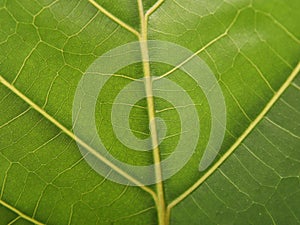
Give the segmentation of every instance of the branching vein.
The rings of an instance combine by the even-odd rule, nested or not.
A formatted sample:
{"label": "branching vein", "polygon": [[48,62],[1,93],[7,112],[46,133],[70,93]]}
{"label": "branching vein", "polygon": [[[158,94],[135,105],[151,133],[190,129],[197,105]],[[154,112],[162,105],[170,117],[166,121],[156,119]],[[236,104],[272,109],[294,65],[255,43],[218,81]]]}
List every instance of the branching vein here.
{"label": "branching vein", "polygon": [[93,0],[89,0],[89,2],[93,5],[100,11],[105,15],[121,26],[137,36],[138,37],[140,36],[139,32],[132,27],[121,20],[115,16],[105,9],[95,1]]}
{"label": "branching vein", "polygon": [[141,182],[137,180],[121,169],[108,160],[98,152],[87,144],[73,133],[64,126],[54,118],[50,115],[43,109],[37,105],[26,96],[17,89],[3,78],[4,77],[0,76],[0,83],[1,83],[14,93],[28,104],[35,110],[38,112],[57,127],[83,147],[89,152],[108,166],[125,178],[138,186],[142,189],[150,194],[155,198],[155,193],[148,187],[144,186]]}
{"label": "branching vein", "polygon": [[2,200],[0,200],[0,204],[12,211],[24,219],[28,221],[34,223],[32,224],[40,225],[44,225],[44,224],[31,217],[26,215],[14,207],[10,205]]}
{"label": "branching vein", "polygon": [[171,208],[172,208],[184,199],[195,190],[204,182],[206,181],[209,176],[213,174],[228,157],[234,152],[250,133],[259,123],[266,115],[272,107],[279,99],[285,91],[291,84],[294,79],[298,74],[300,70],[300,62],[299,62],[290,75],[281,87],[274,95],[261,112],[256,118],[242,134],[236,141],[225,153],[203,176],[193,185],[178,197],[169,204],[167,208],[168,210],[168,215],[170,212]]}
{"label": "branching vein", "polygon": [[148,22],[148,20],[149,16],[159,8],[165,0],[160,0],[158,1],[145,13],[145,17]]}

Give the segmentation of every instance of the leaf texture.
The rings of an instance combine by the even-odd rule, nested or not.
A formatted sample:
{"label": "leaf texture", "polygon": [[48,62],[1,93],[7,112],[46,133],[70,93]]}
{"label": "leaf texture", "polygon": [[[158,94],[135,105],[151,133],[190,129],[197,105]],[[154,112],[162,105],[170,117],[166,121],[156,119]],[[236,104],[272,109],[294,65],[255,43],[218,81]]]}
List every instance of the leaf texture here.
{"label": "leaf texture", "polygon": [[[163,76],[180,85],[192,99],[200,119],[200,138],[195,152],[187,164],[177,174],[162,183],[166,210],[166,221],[162,222],[158,217],[160,209],[155,199],[157,188],[154,184],[144,188],[118,184],[109,180],[113,171],[103,178],[91,168],[80,153],[72,132],[72,105],[77,85],[87,69],[97,58],[112,49],[137,40],[142,32],[141,4],[134,0],[99,1],[75,0],[23,0],[0,0],[0,207],[0,224],[51,224],[55,225],[74,224],[148,224],[256,224],[300,224],[299,200],[300,139],[300,92],[299,68],[300,52],[300,25],[297,21],[300,4],[298,0],[285,1],[275,0],[266,1],[260,0],[168,0],[162,1],[142,0],[143,15],[147,15],[147,39],[173,42],[189,49],[206,62],[215,75],[225,97],[227,113],[226,134],[219,154],[207,170],[199,172],[199,164],[209,138],[211,122],[209,105],[203,92],[191,78],[178,67],[157,63],[150,63],[151,76]],[[138,63],[122,69],[111,77],[99,95],[95,118],[99,135],[112,155],[127,163],[135,165],[148,165],[153,163],[152,152],[138,152],[123,145],[115,135],[111,122],[111,111],[115,97],[129,83],[144,76],[143,64]],[[155,98],[155,113],[165,121],[168,130],[165,138],[159,147],[161,159],[165,159],[172,153],[180,139],[180,119],[175,106],[159,98]],[[142,139],[150,137],[147,102],[144,98],[133,106],[129,118],[130,128],[135,136]]]}

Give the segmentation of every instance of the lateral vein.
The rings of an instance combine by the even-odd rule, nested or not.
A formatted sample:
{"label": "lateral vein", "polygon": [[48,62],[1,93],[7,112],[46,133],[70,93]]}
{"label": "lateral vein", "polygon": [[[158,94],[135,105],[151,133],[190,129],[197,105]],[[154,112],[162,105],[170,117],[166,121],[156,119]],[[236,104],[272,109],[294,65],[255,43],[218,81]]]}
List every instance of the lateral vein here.
{"label": "lateral vein", "polygon": [[7,203],[2,200],[0,200],[0,204],[9,209],[24,219],[37,225],[44,225],[44,223],[42,223],[33,218],[32,218],[29,216],[28,216],[20,211],[14,207]]}
{"label": "lateral vein", "polygon": [[132,27],[121,20],[108,11],[100,5],[94,0],[89,0],[89,2],[105,15],[124,28],[132,33],[138,37],[140,36],[139,32]]}
{"label": "lateral vein", "polygon": [[155,195],[154,191],[147,187],[139,181],[127,173],[111,162],[90,146],[69,130],[54,118],[50,115],[43,109],[36,104],[12,85],[8,82],[1,76],[0,77],[0,82],[24,101],[28,104],[35,110],[43,116],[61,130],[67,135],[74,140],[83,147],[90,153],[93,155],[112,169],[118,173],[129,181],[135,184],[145,191],[147,192],[154,197],[154,201],[156,199],[156,195]]}
{"label": "lateral vein", "polygon": [[238,10],[235,16],[231,22],[226,30],[221,34],[209,42],[204,46],[197,51],[189,57],[175,67],[164,74],[154,79],[155,80],[157,80],[165,77],[169,75],[180,68],[182,66],[187,63],[192,59],[205,50],[210,46],[222,38],[228,35],[228,33],[232,26],[234,25],[242,10]]}
{"label": "lateral vein", "polygon": [[188,62],[200,53],[213,44],[220,39],[227,35],[227,32],[226,32],[222,34],[217,37],[208,43],[200,49],[186,59],[175,67],[164,74],[156,78],[154,78],[154,80],[158,80],[165,77],[169,75],[180,68],[182,66]]}
{"label": "lateral vein", "polygon": [[265,116],[269,111],[272,107],[279,99],[285,91],[290,85],[294,79],[298,74],[300,70],[300,63],[299,61],[297,65],[295,68],[281,87],[273,96],[261,112],[256,118],[242,134],[236,141],[226,152],[204,175],[193,185],[175,199],[167,206],[167,211],[169,215],[171,208],[172,208],[184,199],[195,190],[205,181],[206,181],[208,177],[214,173],[220,166],[237,148],[245,139],[258,124]]}
{"label": "lateral vein", "polygon": [[159,8],[165,0],[160,0],[158,1],[149,9],[148,10],[145,14],[146,21],[148,21],[149,16]]}

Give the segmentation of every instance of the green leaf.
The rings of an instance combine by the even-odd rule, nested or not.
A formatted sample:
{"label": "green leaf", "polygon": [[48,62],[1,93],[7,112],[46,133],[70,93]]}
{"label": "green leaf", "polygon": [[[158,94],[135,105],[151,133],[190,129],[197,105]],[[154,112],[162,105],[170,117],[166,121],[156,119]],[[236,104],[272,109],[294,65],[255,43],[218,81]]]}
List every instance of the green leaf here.
{"label": "green leaf", "polygon": [[[0,0],[0,218],[0,224],[161,224],[300,224],[300,213],[298,205],[300,200],[300,125],[300,79],[298,74],[300,69],[300,25],[297,21],[300,4],[298,0],[283,1],[277,0],[225,0],[177,0],[153,1],[117,0],[113,1],[43,0]],[[179,107],[161,98],[154,97],[154,105],[150,104],[151,98],[139,100],[133,106],[128,119],[132,133],[138,138],[153,140],[148,127],[151,111],[164,120],[167,129],[166,137],[155,151],[136,151],[125,146],[115,135],[111,119],[112,108],[117,94],[135,79],[143,78],[150,71],[152,76],[163,76],[177,83],[192,99],[200,121],[200,137],[194,154],[179,172],[163,182],[147,186],[134,186],[119,184],[111,180],[117,174],[132,183],[131,178],[109,164],[106,176],[99,175],[87,162],[80,152],[77,144],[84,146],[92,155],[93,143],[85,142],[85,137],[78,137],[73,133],[72,110],[76,89],[85,72],[98,57],[119,46],[139,40],[161,40],[175,43],[190,50],[207,64],[214,74],[222,90],[226,102],[227,120],[225,137],[219,153],[208,169],[199,173],[199,164],[209,140],[212,124],[211,111],[204,92],[191,77],[181,70],[183,64],[176,67],[161,63],[137,63],[121,69],[108,80],[97,99],[95,120],[99,137],[112,155],[121,161],[137,166],[154,164],[153,155],[160,156],[161,160],[168,159],[180,141],[181,131]],[[152,175],[159,173],[161,168],[156,168]],[[182,151],[188,151],[190,146],[186,145]],[[141,49],[142,55],[148,49]]]}

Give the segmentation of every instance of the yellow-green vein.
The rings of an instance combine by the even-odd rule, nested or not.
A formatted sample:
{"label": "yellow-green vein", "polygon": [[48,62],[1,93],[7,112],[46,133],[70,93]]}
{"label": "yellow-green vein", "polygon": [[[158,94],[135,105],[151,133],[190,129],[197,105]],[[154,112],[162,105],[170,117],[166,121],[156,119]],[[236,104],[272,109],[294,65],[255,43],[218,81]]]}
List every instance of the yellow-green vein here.
{"label": "yellow-green vein", "polygon": [[31,216],[28,216],[20,211],[14,207],[10,205],[2,200],[0,200],[0,204],[12,211],[24,219],[28,221],[34,223],[32,224],[40,225],[44,225],[44,224],[40,222],[35,219],[30,217]]}
{"label": "yellow-green vein", "polygon": [[235,142],[225,153],[203,176],[193,185],[184,192],[169,204],[167,208],[167,212],[168,218],[170,215],[170,210],[176,205],[184,199],[200,186],[205,180],[217,170],[220,166],[238,147],[259,123],[266,115],[272,107],[279,99],[285,91],[291,84],[295,77],[296,77],[300,70],[300,63],[299,61],[297,65],[287,79],[281,87],[273,96],[261,112],[242,134]]}
{"label": "yellow-green vein", "polygon": [[112,14],[100,5],[95,1],[93,0],[89,0],[89,2],[93,5],[101,12],[109,18],[118,24],[122,27],[134,34],[138,37],[140,36],[139,32],[135,30],[135,29],[118,18]]}
{"label": "yellow-green vein", "polygon": [[[148,47],[147,20],[146,16],[144,12],[142,0],[138,0],[139,11],[141,28],[141,34],[139,39],[140,43],[141,53],[143,62],[144,82],[147,99],[148,116],[151,136],[154,165],[155,170],[156,188],[157,199],[156,204],[158,213],[158,217],[159,225],[165,225],[169,223],[166,219],[166,206],[164,194],[164,191],[162,175],[160,149],[159,149],[157,129],[155,119],[155,107],[154,103],[152,83],[149,58]],[[159,0],[158,4],[154,5],[152,9],[149,13],[148,16],[163,2]]]}
{"label": "yellow-green vein", "polygon": [[129,181],[135,184],[145,191],[152,195],[155,200],[156,196],[154,192],[148,187],[142,184],[142,183],[125,172],[108,160],[98,152],[87,144],[64,126],[54,118],[50,115],[47,112],[32,101],[26,96],[7,81],[1,76],[0,77],[0,82],[24,101],[53,124],[75,141],[89,152],[115,171],[125,178]]}

